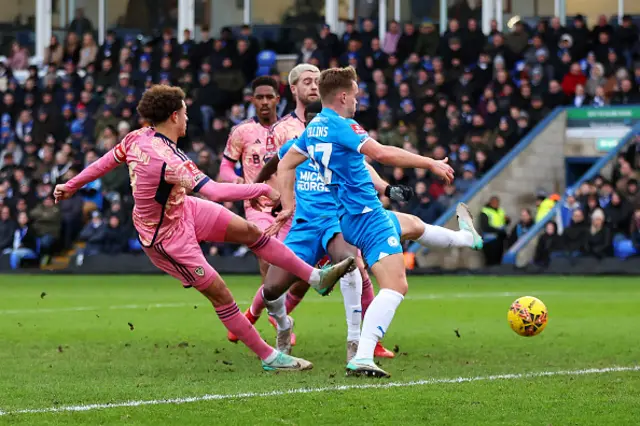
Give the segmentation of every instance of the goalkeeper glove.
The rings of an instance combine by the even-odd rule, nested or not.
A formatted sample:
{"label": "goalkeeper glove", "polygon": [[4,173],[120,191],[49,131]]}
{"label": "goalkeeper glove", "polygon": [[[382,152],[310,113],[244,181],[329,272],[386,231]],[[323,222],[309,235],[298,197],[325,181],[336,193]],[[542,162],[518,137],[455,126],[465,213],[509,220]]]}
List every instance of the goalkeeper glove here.
{"label": "goalkeeper glove", "polygon": [[414,195],[414,191],[411,187],[404,185],[388,185],[385,190],[385,195],[392,200],[400,202],[406,202],[410,200]]}

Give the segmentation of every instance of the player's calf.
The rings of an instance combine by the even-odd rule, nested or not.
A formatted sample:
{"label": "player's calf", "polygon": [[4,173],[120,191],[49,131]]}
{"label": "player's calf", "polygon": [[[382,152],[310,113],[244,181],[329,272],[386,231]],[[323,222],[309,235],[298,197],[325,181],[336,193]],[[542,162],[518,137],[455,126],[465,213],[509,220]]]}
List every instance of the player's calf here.
{"label": "player's calf", "polygon": [[270,346],[262,339],[257,331],[245,316],[241,313],[230,292],[222,280],[218,275],[208,287],[202,289],[201,293],[211,301],[215,309],[218,316],[228,330],[234,334],[258,356],[262,361],[263,369],[270,371],[273,370],[283,370],[298,371],[307,370],[312,368],[312,364],[305,360],[288,356],[276,350]]}
{"label": "player's calf", "polygon": [[359,374],[376,377],[389,377],[388,373],[378,368],[373,361],[375,348],[377,344],[387,332],[396,310],[404,298],[408,288],[402,254],[397,253],[382,258],[373,265],[372,270],[382,288],[369,307],[363,321],[361,337],[356,355],[347,366],[348,374]]}

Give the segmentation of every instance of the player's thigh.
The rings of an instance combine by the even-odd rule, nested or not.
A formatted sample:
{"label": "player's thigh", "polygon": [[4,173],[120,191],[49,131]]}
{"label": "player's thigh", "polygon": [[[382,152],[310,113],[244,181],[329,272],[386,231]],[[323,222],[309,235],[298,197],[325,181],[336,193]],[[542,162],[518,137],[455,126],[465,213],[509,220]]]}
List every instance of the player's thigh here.
{"label": "player's thigh", "polygon": [[228,227],[230,223],[236,215],[232,212],[221,205],[210,201],[188,196],[185,201],[185,220],[190,221],[195,231],[195,234],[198,241],[217,242],[224,242]]}
{"label": "player's thigh", "polygon": [[404,257],[402,253],[397,253],[385,257],[376,262],[371,268],[380,288],[385,288],[394,290],[404,295],[408,292],[408,286],[405,268]]}
{"label": "player's thigh", "polygon": [[376,263],[385,257],[395,254],[402,254],[402,247],[400,243],[400,237],[394,224],[384,209],[378,209],[368,213],[357,215],[343,216],[341,224],[345,241],[357,247],[361,252],[366,264],[371,267]]}
{"label": "player's thigh", "polygon": [[421,237],[424,232],[424,225],[421,219],[413,215],[397,212],[388,212],[390,219],[394,222],[394,226],[399,227],[399,233],[401,237],[401,240],[416,240]]}
{"label": "player's thigh", "polygon": [[171,238],[157,243],[151,247],[143,249],[153,264],[161,270],[182,282],[185,288],[193,287],[201,291],[207,288],[219,275],[207,261],[197,241],[193,232],[188,229],[184,229],[182,233],[175,233]]}
{"label": "player's thigh", "polygon": [[263,231],[255,224],[237,215],[234,214],[229,222],[225,231],[224,242],[232,243],[250,246],[257,242],[263,235]]}
{"label": "player's thigh", "polygon": [[351,256],[356,257],[358,256],[358,249],[352,245],[346,242],[341,232],[339,232],[334,234],[327,245],[327,251],[333,263],[337,263]]}

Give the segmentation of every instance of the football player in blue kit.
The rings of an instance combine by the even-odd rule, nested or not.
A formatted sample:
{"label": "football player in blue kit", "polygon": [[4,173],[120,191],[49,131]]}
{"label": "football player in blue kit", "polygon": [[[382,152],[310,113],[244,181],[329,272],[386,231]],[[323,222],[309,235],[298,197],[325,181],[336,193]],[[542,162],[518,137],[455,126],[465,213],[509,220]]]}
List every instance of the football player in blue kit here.
{"label": "football player in blue kit", "polygon": [[[374,296],[369,277],[356,248],[346,242],[342,236],[335,202],[319,172],[318,165],[311,161],[307,161],[296,168],[296,210],[291,228],[284,242],[290,249],[310,264],[315,264],[328,255],[334,264],[351,256],[358,258],[359,269],[346,274],[340,281],[347,319],[347,360],[351,359],[357,350],[360,334],[361,316]],[[265,276],[263,296],[267,309],[276,323],[277,332],[276,345],[283,353],[290,354],[294,321],[285,310],[285,299],[287,290],[298,280],[295,276],[282,269],[272,265]],[[278,155],[270,160],[263,168],[255,179],[255,183],[267,181],[276,171],[279,161],[290,149],[295,140],[290,140],[280,148]],[[412,188],[402,185],[389,185],[385,182],[381,192],[397,201],[409,201],[413,193]],[[323,108],[319,101],[306,106],[305,120],[308,124]],[[394,353],[386,349],[379,342],[375,352],[376,356],[393,357]],[[363,298],[363,282],[368,282],[367,294]],[[257,205],[257,199],[252,202]]]}
{"label": "football player in blue kit", "polygon": [[453,169],[447,164],[447,159],[440,161],[414,154],[399,148],[379,144],[352,118],[357,110],[358,76],[352,67],[327,69],[321,73],[319,88],[323,109],[307,126],[306,130],[296,141],[278,165],[278,177],[282,208],[273,227],[281,226],[292,216],[296,208],[294,191],[297,167],[309,159],[314,163],[336,202],[341,231],[346,242],[358,248],[377,280],[381,289],[364,316],[357,353],[347,364],[347,373],[372,377],[390,377],[388,373],[374,363],[373,354],[376,344],[386,333],[398,307],[408,290],[401,238],[414,240],[428,247],[465,247],[479,250],[483,241],[473,226],[473,220],[465,204],[458,204],[457,211],[460,232],[425,224],[419,219],[410,215],[394,214],[384,209],[375,188],[381,184],[379,176],[371,174],[371,168],[365,164],[365,156],[385,165],[407,168],[422,168],[450,183],[454,177]]}

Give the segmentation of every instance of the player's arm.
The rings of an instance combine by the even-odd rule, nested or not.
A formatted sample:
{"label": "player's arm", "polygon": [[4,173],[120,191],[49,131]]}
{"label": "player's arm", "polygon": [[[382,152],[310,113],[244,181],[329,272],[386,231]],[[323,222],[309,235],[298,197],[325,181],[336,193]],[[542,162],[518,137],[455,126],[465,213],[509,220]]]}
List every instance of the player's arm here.
{"label": "player's arm", "polygon": [[232,129],[227,141],[220,167],[219,180],[223,182],[243,183],[243,179],[236,174],[235,169],[236,164],[242,156],[244,146],[242,140],[240,129]]}
{"label": "player's arm", "polygon": [[382,178],[372,166],[365,161],[364,163],[370,174],[371,178],[376,190],[379,194],[384,195],[395,201],[408,201],[415,195],[414,191],[410,186],[402,185],[391,185]]}
{"label": "player's arm", "polygon": [[293,211],[295,208],[295,194],[294,190],[296,177],[295,171],[298,166],[306,161],[307,157],[297,145],[294,145],[295,149],[290,149],[280,161],[277,170],[278,184],[281,194],[281,202],[283,211]]}
{"label": "player's arm", "polygon": [[420,168],[428,170],[440,177],[448,183],[453,182],[454,174],[453,170],[447,163],[449,159],[437,160],[411,153],[403,149],[391,146],[383,145],[369,137],[360,145],[360,152],[365,155],[378,162],[390,166],[406,168]]}
{"label": "player's arm", "polygon": [[270,179],[277,171],[280,160],[279,156],[274,156],[264,165],[255,179],[255,183],[261,183],[266,181]]}
{"label": "player's arm", "polygon": [[126,154],[125,141],[122,141],[100,158],[94,162],[73,178],[64,184],[56,185],[54,192],[54,197],[56,202],[70,198],[78,190],[87,184],[100,178],[121,164],[126,161]]}
{"label": "player's arm", "polygon": [[414,154],[396,147],[382,145],[369,136],[367,132],[358,123],[350,119],[338,121],[337,128],[338,133],[334,142],[350,150],[354,150],[373,159],[378,162],[386,165],[405,168],[420,168],[428,170],[440,177],[449,183],[453,180],[453,170],[447,163],[447,159],[440,161]]}
{"label": "player's arm", "polygon": [[190,160],[185,161],[177,156],[168,160],[164,172],[164,177],[167,182],[172,184],[181,186],[189,191],[201,194],[209,200],[216,202],[247,200],[262,196],[266,196],[273,200],[277,200],[279,196],[278,192],[266,184],[244,184],[222,183],[215,182],[205,174]]}

